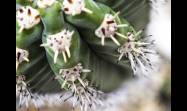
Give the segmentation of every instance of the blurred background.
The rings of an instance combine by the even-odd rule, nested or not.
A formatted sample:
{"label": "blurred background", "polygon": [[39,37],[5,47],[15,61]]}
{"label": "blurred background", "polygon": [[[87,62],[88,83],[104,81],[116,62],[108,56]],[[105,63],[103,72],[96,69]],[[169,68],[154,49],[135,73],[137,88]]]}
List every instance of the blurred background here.
{"label": "blurred background", "polygon": [[[106,107],[101,109],[97,109],[97,111],[171,111],[171,65],[170,67],[171,59],[171,0],[151,0],[152,4],[151,2],[150,20],[146,30],[147,35],[154,35],[152,39],[156,40],[156,44],[159,52],[160,52],[161,56],[161,67],[158,72],[149,78],[141,79],[131,80],[124,83],[121,88],[109,94],[109,98],[105,101]],[[44,99],[46,99],[46,103],[42,108],[41,106],[40,111],[72,111],[71,105],[68,103],[60,104],[62,105],[53,104],[53,96],[50,96]],[[27,110],[28,111],[36,111],[35,107],[30,106]],[[79,111],[78,107],[75,111]],[[19,111],[25,111],[25,109],[23,109]],[[51,99],[49,104],[49,99]]]}

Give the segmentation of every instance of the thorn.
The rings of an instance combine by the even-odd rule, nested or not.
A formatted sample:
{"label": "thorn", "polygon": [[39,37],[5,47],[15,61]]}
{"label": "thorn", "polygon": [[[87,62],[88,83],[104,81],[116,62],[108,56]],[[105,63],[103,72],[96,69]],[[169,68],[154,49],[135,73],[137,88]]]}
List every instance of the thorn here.
{"label": "thorn", "polygon": [[114,33],[117,35],[119,35],[117,36],[127,39],[129,38],[127,37],[126,36],[121,34],[117,32]]}
{"label": "thorn", "polygon": [[134,36],[136,37],[140,35],[143,31],[144,30],[141,30],[137,32]]}
{"label": "thorn", "polygon": [[57,51],[55,51],[54,60],[55,65],[56,64],[58,55],[60,53]]}
{"label": "thorn", "polygon": [[114,20],[120,13],[120,11],[118,11],[114,16]]}
{"label": "thorn", "polygon": [[118,28],[123,27],[128,27],[128,24],[121,24],[117,25]]}
{"label": "thorn", "polygon": [[124,55],[124,53],[121,53],[118,59],[118,61],[120,61]]}
{"label": "thorn", "polygon": [[65,47],[66,52],[68,56],[69,59],[71,56],[71,55],[70,51],[68,47]]}
{"label": "thorn", "polygon": [[21,26],[18,32],[19,33],[21,33],[23,30],[24,28],[25,27]]}
{"label": "thorn", "polygon": [[27,62],[29,62],[29,59],[25,57],[22,58]]}
{"label": "thorn", "polygon": [[119,46],[120,46],[120,44],[117,40],[116,38],[115,38],[111,35],[110,37],[114,42],[115,43]]}
{"label": "thorn", "polygon": [[17,71],[19,64],[20,63],[16,62],[16,71]]}
{"label": "thorn", "polygon": [[50,45],[46,43],[43,44],[41,44],[40,47],[48,47]]}
{"label": "thorn", "polygon": [[73,93],[72,95],[65,99],[64,102],[65,102],[72,97],[73,97]]}
{"label": "thorn", "polygon": [[105,37],[103,37],[105,36],[101,37],[101,43],[103,47],[105,43]]}
{"label": "thorn", "polygon": [[81,79],[82,78],[78,77],[79,82],[81,83],[84,88],[85,86],[85,85]]}
{"label": "thorn", "polygon": [[62,90],[64,88],[67,82],[67,80],[64,80],[63,84],[61,86]]}
{"label": "thorn", "polygon": [[84,7],[83,8],[82,10],[87,13],[91,14],[94,13],[90,10]]}
{"label": "thorn", "polygon": [[66,57],[65,52],[62,52],[65,64],[67,62],[67,58]]}
{"label": "thorn", "polygon": [[87,73],[91,72],[91,70],[87,69],[82,69],[82,72]]}

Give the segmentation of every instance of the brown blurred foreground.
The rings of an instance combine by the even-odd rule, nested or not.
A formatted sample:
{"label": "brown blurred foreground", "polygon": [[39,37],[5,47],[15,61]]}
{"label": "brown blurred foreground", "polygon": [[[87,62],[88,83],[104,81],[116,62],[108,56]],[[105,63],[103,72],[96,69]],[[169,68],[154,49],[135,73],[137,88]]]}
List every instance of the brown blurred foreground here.
{"label": "brown blurred foreground", "polygon": [[[127,100],[129,101],[127,101],[121,102],[120,105],[118,103],[118,108],[116,109],[115,107],[115,111],[165,111],[170,111],[170,93],[171,95],[170,88],[170,83],[171,75],[170,77],[171,72],[170,65],[169,66],[168,64],[163,66],[159,75],[158,73],[158,76],[153,84],[156,92],[154,92],[153,97],[148,96],[145,94],[146,92],[147,91],[143,89],[136,92],[136,87],[133,86],[132,89],[134,88],[135,90],[130,91],[131,95],[130,94]],[[66,103],[61,106],[58,106],[50,107],[47,105],[40,109],[39,111],[73,111],[72,109],[69,104]],[[27,108],[29,109],[17,110],[20,111],[38,111],[38,110],[32,107]],[[109,108],[103,111],[109,111],[108,109],[110,109],[112,111],[114,111]],[[79,111],[81,110],[76,109],[74,111]],[[132,101],[132,98],[136,98],[134,99]]]}

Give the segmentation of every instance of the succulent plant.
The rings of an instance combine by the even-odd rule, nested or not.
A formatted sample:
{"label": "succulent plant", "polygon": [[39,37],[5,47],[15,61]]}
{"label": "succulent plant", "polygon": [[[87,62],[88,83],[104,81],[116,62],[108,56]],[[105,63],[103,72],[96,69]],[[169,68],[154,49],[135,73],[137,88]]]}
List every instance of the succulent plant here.
{"label": "succulent plant", "polygon": [[144,27],[145,28],[148,21],[149,1],[145,0],[81,0],[16,0],[16,80],[16,96],[18,99],[18,107],[28,107],[29,104],[33,104],[37,108],[39,108],[37,101],[41,99],[39,95],[54,93],[65,92],[71,93],[69,97],[63,100],[61,96],[57,99],[64,101],[64,102],[74,98],[73,107],[80,107],[82,111],[95,108],[103,105],[102,101],[107,95],[107,93],[117,89],[125,80],[133,79],[134,76],[138,77],[147,76],[153,72],[154,64],[149,57],[149,55],[157,55],[156,51],[151,47],[154,47],[154,41],[147,41],[143,32]]}

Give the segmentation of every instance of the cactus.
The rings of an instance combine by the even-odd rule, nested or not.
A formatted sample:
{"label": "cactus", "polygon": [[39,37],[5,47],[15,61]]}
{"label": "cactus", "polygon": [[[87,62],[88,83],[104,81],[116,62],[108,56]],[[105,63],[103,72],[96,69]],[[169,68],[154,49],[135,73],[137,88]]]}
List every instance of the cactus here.
{"label": "cactus", "polygon": [[16,0],[16,80],[16,96],[18,100],[18,108],[27,107],[31,104],[38,108],[39,106],[37,101],[41,100],[40,95],[54,93],[63,91],[71,94],[67,99],[61,99],[62,95],[57,99],[64,101],[69,101],[73,98],[77,99],[73,103],[73,108],[80,107],[82,111],[86,111],[89,109],[93,109],[104,104],[102,101],[107,95],[107,93],[117,89],[126,79],[131,79],[135,76],[140,77],[150,75],[154,69],[154,65],[148,55],[157,55],[156,50],[150,49],[155,43],[144,40],[143,28],[146,26],[147,20],[141,17],[141,20],[136,19],[142,14],[135,12],[140,9],[146,12],[149,5],[146,0],[139,0],[135,1],[127,0],[126,2],[122,0],[71,0]]}

